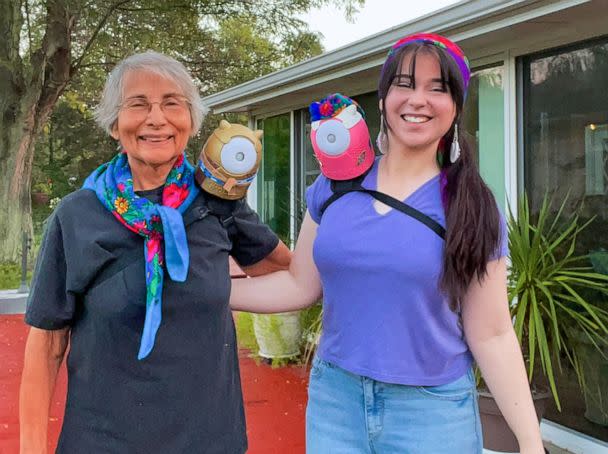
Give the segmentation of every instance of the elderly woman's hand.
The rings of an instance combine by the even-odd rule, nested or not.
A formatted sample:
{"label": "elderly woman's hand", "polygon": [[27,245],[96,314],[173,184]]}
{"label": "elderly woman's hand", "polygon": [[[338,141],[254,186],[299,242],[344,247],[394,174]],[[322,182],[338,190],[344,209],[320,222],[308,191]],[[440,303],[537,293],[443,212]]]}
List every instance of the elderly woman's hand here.
{"label": "elderly woman's hand", "polygon": [[49,410],[58,371],[64,356],[69,341],[69,327],[57,330],[45,330],[32,327],[27,339],[20,392],[20,454],[34,453],[39,454],[47,452],[47,431]]}
{"label": "elderly woman's hand", "polygon": [[286,245],[281,240],[276,247],[267,257],[252,265],[245,267],[241,267],[244,272],[249,276],[253,277],[268,274],[277,271],[290,269],[289,268],[291,261],[292,253]]}

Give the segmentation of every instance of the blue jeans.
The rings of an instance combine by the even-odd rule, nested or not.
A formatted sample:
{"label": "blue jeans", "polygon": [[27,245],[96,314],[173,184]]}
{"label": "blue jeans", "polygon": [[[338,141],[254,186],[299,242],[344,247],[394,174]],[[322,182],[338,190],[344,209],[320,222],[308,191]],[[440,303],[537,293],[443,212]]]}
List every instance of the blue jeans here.
{"label": "blue jeans", "polygon": [[470,370],[460,378],[448,384],[437,386],[410,386],[385,383],[351,373],[332,364],[315,357],[310,375],[308,404],[306,415],[306,445],[308,454],[478,454],[482,452],[482,437],[474,376]]}

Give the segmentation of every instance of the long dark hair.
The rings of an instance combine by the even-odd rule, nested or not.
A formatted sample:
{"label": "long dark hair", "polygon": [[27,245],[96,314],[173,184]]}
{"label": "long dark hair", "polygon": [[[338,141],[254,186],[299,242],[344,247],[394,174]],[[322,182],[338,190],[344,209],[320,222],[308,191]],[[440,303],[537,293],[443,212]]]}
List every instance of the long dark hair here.
{"label": "long dark hair", "polygon": [[[381,104],[382,118],[386,119],[385,100],[396,74],[400,72],[403,60],[406,55],[411,54],[410,75],[415,75],[416,56],[421,52],[430,53],[438,58],[441,71],[441,79],[456,105],[456,114],[454,122],[441,141],[437,153],[441,171],[441,181],[442,199],[446,215],[446,237],[442,271],[439,283],[440,289],[448,296],[450,309],[458,313],[464,297],[473,279],[482,280],[487,273],[487,264],[498,249],[500,238],[500,216],[493,194],[481,178],[472,155],[471,148],[462,134],[457,135],[461,151],[459,159],[454,163],[450,163],[450,147],[453,141],[455,125],[461,130],[460,123],[465,98],[464,85],[461,72],[452,57],[438,47],[428,43],[414,42],[397,50],[384,67],[380,78],[378,93]],[[389,125],[384,119],[381,126],[383,133],[388,134]]]}

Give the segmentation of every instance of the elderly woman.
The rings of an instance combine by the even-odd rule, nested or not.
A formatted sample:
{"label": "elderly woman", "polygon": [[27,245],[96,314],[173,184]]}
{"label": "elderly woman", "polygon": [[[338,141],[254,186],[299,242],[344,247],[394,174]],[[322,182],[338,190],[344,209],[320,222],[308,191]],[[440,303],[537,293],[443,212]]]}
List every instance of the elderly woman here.
{"label": "elderly woman", "polygon": [[48,413],[58,370],[68,345],[68,392],[64,421],[57,452],[168,453],[245,453],[247,445],[234,325],[229,306],[230,282],[228,258],[230,254],[252,275],[287,267],[290,257],[287,249],[242,200],[234,210],[236,233],[229,234],[218,218],[205,209],[209,196],[196,188],[193,169],[183,154],[189,138],[199,129],[204,113],[197,89],[182,64],[162,54],[147,52],[126,58],[110,73],[97,114],[98,123],[120,143],[121,152],[87,179],[84,188],[64,198],[50,219],[41,248],[26,312],[26,322],[32,326],[26,346],[20,405],[22,452],[46,452]]}

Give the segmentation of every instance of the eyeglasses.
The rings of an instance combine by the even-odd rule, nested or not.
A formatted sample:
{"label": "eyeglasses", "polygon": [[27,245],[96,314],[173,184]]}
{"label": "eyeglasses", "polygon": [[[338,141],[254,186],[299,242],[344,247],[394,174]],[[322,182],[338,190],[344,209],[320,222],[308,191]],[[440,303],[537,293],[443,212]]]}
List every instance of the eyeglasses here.
{"label": "eyeglasses", "polygon": [[153,104],[158,104],[163,113],[168,116],[181,115],[188,111],[190,104],[186,97],[178,96],[168,96],[161,101],[151,102],[147,99],[143,97],[139,97],[128,99],[119,106],[123,110],[131,114],[139,116],[147,116],[151,111]]}

